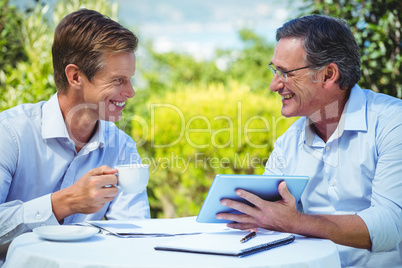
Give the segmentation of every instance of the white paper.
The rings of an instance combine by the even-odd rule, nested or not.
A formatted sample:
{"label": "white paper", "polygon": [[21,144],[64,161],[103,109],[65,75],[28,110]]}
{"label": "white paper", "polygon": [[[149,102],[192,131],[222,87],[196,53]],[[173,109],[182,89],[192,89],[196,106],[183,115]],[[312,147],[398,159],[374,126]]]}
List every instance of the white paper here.
{"label": "white paper", "polygon": [[225,226],[227,224],[211,224],[199,223],[195,221],[196,217],[186,217],[188,218],[168,219],[137,220],[131,221],[117,221],[113,220],[101,221],[89,221],[88,224],[91,224],[110,232],[114,233],[123,234],[150,235],[177,235],[190,234],[209,233],[227,231],[233,230]]}

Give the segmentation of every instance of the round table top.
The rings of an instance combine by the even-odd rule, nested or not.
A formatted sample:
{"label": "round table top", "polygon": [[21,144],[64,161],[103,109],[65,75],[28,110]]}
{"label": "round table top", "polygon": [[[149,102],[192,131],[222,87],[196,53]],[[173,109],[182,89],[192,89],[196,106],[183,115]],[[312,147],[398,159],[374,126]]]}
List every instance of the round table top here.
{"label": "round table top", "polygon": [[177,252],[154,250],[155,245],[179,239],[183,236],[132,238],[120,238],[112,235],[98,234],[84,240],[60,242],[44,240],[34,233],[25,233],[16,238],[11,244],[6,258],[5,267],[73,267],[77,268],[84,267],[272,267],[340,267],[339,255],[336,245],[328,240],[309,238],[297,235],[295,241],[289,244],[241,258],[236,257]]}

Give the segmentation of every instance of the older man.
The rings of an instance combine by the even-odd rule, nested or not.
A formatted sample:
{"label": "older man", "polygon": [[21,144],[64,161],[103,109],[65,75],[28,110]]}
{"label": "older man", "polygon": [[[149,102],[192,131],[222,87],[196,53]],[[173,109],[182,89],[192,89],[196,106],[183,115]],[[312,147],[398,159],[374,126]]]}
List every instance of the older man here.
{"label": "older man", "polygon": [[[312,15],[289,21],[277,30],[277,43],[270,66],[274,76],[269,88],[282,96],[282,114],[288,117],[301,116],[278,140],[267,164],[265,174],[307,175],[310,179],[301,198],[304,213],[296,208],[294,197],[290,194],[284,182],[277,187],[283,199],[277,202],[264,201],[251,193],[238,189],[235,193],[253,203],[255,207],[248,206],[228,199],[221,200],[222,204],[243,212],[243,214],[218,213],[217,218],[235,221],[228,226],[241,229],[264,228],[314,237],[330,239],[339,245],[342,266],[371,267],[402,267],[402,100],[362,89],[356,84],[360,79],[360,59],[359,48],[349,28],[342,20],[326,16]],[[283,164],[276,165],[278,157]]]}

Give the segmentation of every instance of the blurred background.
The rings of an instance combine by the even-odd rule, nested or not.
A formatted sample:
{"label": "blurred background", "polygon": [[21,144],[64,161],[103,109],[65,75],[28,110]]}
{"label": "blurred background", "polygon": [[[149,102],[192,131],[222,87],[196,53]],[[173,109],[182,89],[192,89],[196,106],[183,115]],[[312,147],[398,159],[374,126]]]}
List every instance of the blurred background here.
{"label": "blurred background", "polygon": [[360,87],[402,98],[401,67],[401,0],[366,1],[362,0],[249,0],[169,0],[96,0],[0,0],[0,112],[21,103],[36,102],[49,99],[56,91],[53,76],[51,50],[54,28],[64,16],[82,7],[96,10],[116,20],[134,32],[140,40],[137,56],[137,70],[133,80],[136,96],[126,104],[123,117],[116,125],[135,139],[143,163],[150,164],[150,180],[148,188],[152,217],[167,218],[197,215],[215,174],[262,174],[275,141],[297,118],[284,118],[280,113],[281,103],[280,98],[268,90],[272,75],[268,68],[275,44],[275,32],[286,20],[309,14],[326,14],[347,20],[361,49],[362,59],[362,77]]}

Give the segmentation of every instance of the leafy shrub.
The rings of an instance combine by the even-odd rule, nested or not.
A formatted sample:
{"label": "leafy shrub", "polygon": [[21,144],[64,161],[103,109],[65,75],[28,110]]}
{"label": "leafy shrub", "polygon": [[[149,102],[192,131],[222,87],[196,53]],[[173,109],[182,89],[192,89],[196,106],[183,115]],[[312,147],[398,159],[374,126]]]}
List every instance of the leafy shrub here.
{"label": "leafy shrub", "polygon": [[216,174],[263,174],[264,166],[271,151],[276,138],[284,132],[295,119],[285,119],[280,113],[281,104],[280,97],[251,91],[250,87],[236,81],[232,81],[225,85],[220,83],[216,84],[192,84],[184,85],[180,90],[168,92],[163,96],[153,94],[147,102],[146,109],[141,110],[123,121],[132,125],[132,136],[137,142],[138,149],[142,158],[142,162],[150,165],[149,197],[153,217],[172,217],[197,215],[213,179]]}

